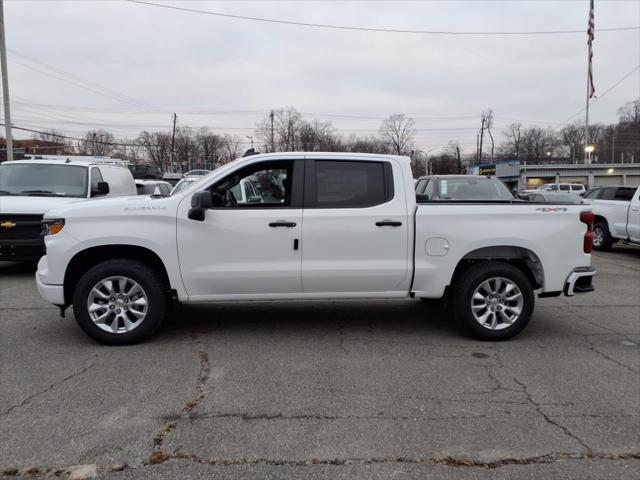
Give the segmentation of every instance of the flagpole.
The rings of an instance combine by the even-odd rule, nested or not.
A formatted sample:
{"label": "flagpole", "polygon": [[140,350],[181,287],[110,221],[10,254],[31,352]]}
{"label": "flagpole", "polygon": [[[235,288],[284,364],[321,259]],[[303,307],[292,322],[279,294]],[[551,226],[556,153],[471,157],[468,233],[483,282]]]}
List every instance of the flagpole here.
{"label": "flagpole", "polygon": [[585,138],[584,157],[584,164],[588,163],[588,159],[589,155],[587,149],[589,145],[589,121],[590,87],[590,76],[591,64],[590,66],[591,59],[590,52],[588,52],[588,64],[587,77],[586,100],[586,107],[585,126],[585,130],[584,134]]}

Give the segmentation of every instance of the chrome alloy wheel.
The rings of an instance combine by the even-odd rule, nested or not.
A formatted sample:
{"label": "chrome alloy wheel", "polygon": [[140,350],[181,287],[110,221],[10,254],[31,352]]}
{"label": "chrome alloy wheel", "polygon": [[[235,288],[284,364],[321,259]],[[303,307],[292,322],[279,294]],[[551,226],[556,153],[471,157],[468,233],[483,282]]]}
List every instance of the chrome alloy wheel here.
{"label": "chrome alloy wheel", "polygon": [[601,247],[604,242],[604,232],[601,226],[595,226],[593,230],[593,245],[596,247]]}
{"label": "chrome alloy wheel", "polygon": [[87,300],[87,307],[90,318],[95,325],[106,332],[118,334],[130,332],[142,324],[148,310],[148,297],[143,288],[136,282],[128,277],[118,276],[113,276],[101,280],[92,287]]}
{"label": "chrome alloy wheel", "polygon": [[495,277],[486,280],[476,288],[472,297],[471,304],[471,309],[474,317],[477,323],[486,328],[492,330],[500,330],[508,327],[518,320],[522,311],[524,304],[523,296],[517,285],[512,281],[503,277]]}

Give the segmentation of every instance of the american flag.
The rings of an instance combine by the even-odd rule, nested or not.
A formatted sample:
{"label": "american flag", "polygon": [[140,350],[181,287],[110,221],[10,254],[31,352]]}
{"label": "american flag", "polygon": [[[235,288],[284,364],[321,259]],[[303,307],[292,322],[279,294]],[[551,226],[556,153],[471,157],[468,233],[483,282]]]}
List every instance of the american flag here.
{"label": "american flag", "polygon": [[587,33],[588,37],[588,75],[589,79],[588,90],[588,98],[592,98],[595,97],[595,89],[593,79],[593,69],[592,65],[593,51],[593,42],[595,35],[594,7],[594,0],[590,0],[590,7]]}

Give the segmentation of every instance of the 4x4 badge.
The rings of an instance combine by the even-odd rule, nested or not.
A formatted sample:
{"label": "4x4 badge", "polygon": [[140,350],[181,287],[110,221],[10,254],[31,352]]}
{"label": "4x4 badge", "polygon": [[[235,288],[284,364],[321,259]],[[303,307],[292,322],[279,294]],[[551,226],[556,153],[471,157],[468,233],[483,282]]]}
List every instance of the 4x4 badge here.
{"label": "4x4 badge", "polygon": [[5,228],[12,228],[16,226],[16,223],[9,221],[4,222],[0,223],[0,227]]}

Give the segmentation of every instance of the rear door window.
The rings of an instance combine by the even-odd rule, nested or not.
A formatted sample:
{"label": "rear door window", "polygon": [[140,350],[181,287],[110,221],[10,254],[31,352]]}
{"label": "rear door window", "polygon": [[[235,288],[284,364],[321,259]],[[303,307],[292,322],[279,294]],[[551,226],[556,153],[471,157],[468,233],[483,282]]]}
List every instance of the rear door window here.
{"label": "rear door window", "polygon": [[390,176],[392,168],[385,168],[385,162],[349,161],[323,161],[319,160],[315,162],[316,178],[316,207],[321,208],[359,208],[375,206],[387,202],[393,197],[393,193],[388,187],[393,184],[391,178],[384,178]]}
{"label": "rear door window", "polygon": [[563,191],[568,191],[570,190],[570,186],[568,185],[560,185],[560,190]]}
{"label": "rear door window", "polygon": [[617,200],[626,201],[630,201],[632,198],[634,194],[636,189],[635,188],[627,187],[617,188],[616,194],[614,199]]}

